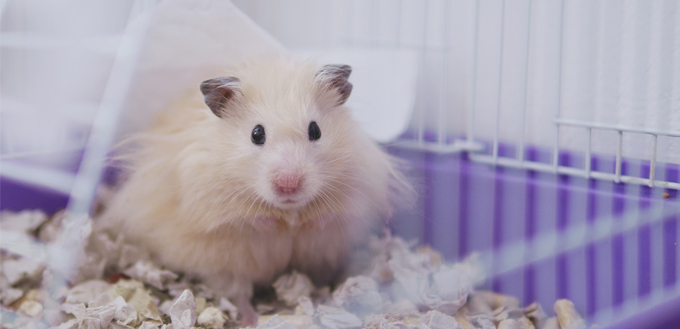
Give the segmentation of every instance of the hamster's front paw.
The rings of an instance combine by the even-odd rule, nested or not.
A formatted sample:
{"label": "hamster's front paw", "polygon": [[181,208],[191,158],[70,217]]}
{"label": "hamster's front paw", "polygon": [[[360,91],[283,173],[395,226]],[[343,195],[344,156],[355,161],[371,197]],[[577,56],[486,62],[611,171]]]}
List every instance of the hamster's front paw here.
{"label": "hamster's front paw", "polygon": [[242,326],[257,326],[258,322],[259,314],[255,310],[250,302],[249,298],[243,296],[236,299],[237,305],[238,310],[240,314],[240,321]]}

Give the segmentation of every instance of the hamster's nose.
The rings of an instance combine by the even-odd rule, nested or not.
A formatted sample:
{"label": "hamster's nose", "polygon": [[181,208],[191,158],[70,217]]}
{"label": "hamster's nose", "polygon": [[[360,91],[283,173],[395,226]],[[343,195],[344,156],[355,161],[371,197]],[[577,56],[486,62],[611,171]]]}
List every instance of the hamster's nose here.
{"label": "hamster's nose", "polygon": [[280,173],[276,175],[274,181],[274,185],[275,189],[278,193],[285,194],[292,194],[296,192],[299,188],[302,177],[301,175],[294,173]]}

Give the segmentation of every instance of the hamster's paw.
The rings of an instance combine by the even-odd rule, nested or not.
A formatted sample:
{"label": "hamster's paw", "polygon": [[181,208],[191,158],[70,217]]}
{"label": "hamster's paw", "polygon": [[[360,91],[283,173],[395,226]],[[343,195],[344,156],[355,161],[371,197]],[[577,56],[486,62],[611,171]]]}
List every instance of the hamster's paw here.
{"label": "hamster's paw", "polygon": [[239,311],[241,319],[240,320],[242,326],[257,326],[258,322],[259,314],[255,310],[250,302],[249,298],[243,296],[236,299],[238,311]]}

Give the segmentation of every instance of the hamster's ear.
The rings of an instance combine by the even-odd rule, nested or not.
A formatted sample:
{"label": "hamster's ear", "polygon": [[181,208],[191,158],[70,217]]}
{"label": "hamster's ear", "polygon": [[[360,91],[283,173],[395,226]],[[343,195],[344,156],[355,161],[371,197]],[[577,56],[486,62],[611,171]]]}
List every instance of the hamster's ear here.
{"label": "hamster's ear", "polygon": [[344,104],[350,95],[353,87],[348,79],[353,69],[348,65],[333,64],[323,66],[320,71],[316,75],[316,79],[318,83],[320,83],[324,91],[336,90],[340,96],[336,105],[340,105]]}
{"label": "hamster's ear", "polygon": [[224,115],[223,110],[224,105],[232,98],[233,98],[240,85],[240,79],[233,77],[219,77],[203,81],[200,86],[200,90],[204,96],[204,101],[206,104],[216,116],[221,117]]}

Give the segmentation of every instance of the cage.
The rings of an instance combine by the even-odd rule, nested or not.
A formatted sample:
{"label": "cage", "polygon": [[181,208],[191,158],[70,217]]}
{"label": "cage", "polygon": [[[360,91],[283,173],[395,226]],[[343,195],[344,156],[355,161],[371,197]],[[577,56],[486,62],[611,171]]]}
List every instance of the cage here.
{"label": "cage", "polygon": [[[549,306],[558,298],[570,298],[588,322],[612,328],[675,328],[680,303],[678,238],[680,234],[679,216],[680,112],[677,89],[680,34],[680,4],[676,1],[549,1],[415,0],[238,1],[234,3],[249,17],[288,48],[327,53],[377,54],[406,53],[416,69],[410,101],[414,110],[399,137],[383,143],[391,153],[408,160],[420,184],[420,198],[413,211],[396,215],[391,227],[399,235],[419,240],[442,252],[447,259],[456,260],[478,250],[491,275],[484,287],[521,298],[527,304],[536,301]],[[107,151],[115,129],[104,123],[119,118],[127,79],[134,66],[134,43],[143,41],[143,28],[121,34],[123,24],[115,32],[122,35],[117,53],[102,97],[91,100],[100,104],[97,116],[83,123],[78,137],[59,144],[74,147],[78,171],[28,166],[14,144],[21,131],[8,129],[12,112],[20,119],[31,120],[4,96],[12,93],[8,78],[22,71],[3,71],[3,168],[2,209],[36,207],[51,210],[64,206],[70,192],[70,207],[87,210],[103,163],[96,161]],[[3,25],[3,68],[30,57],[10,54],[16,49],[47,45],[51,39],[23,39]],[[47,185],[59,194],[41,192],[37,199],[24,183]],[[152,7],[136,4],[119,10],[125,14]],[[8,1],[2,11],[7,18],[15,2]],[[16,105],[29,98],[29,94],[16,94]],[[81,161],[77,149],[85,148]]]}

